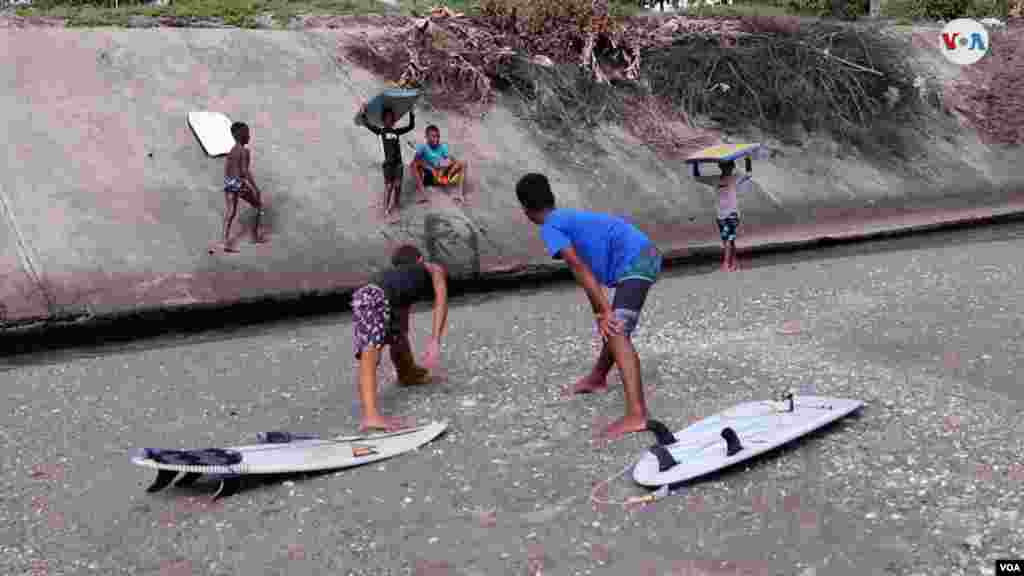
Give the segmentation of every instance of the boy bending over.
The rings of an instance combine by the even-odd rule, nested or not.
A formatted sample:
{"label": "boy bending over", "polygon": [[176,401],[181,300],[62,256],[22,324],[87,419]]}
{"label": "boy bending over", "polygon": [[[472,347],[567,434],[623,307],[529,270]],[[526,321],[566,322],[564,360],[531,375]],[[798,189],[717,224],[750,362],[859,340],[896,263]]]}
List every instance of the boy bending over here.
{"label": "boy bending over", "polygon": [[[415,385],[429,383],[429,369],[435,368],[439,359],[441,338],[446,333],[447,303],[447,283],[445,269],[440,265],[424,261],[422,254],[415,246],[405,245],[396,249],[392,256],[391,267],[380,272],[367,284],[353,294],[354,353],[359,362],[359,392],[363,410],[361,430],[378,429],[389,431],[405,427],[407,423],[398,418],[381,416],[377,406],[377,372],[383,347],[388,346],[400,385]],[[409,336],[411,306],[416,302],[433,297],[434,302],[433,317],[433,332],[424,357],[425,368],[417,366],[413,357]]]}
{"label": "boy bending over", "polygon": [[[516,188],[517,197],[528,219],[541,227],[540,234],[552,257],[566,262],[588,297],[604,342],[598,359],[590,374],[579,380],[573,388],[573,393],[587,393],[607,388],[607,376],[613,365],[618,365],[624,384],[626,404],[626,415],[604,429],[601,434],[611,438],[647,429],[648,412],[643,395],[639,357],[631,341],[631,334],[637,325],[649,289],[656,281],[661,269],[662,256],[650,239],[641,231],[621,218],[604,214],[557,208],[548,180],[543,174],[532,173],[520,178]],[[616,288],[613,302],[609,303],[602,285]]]}

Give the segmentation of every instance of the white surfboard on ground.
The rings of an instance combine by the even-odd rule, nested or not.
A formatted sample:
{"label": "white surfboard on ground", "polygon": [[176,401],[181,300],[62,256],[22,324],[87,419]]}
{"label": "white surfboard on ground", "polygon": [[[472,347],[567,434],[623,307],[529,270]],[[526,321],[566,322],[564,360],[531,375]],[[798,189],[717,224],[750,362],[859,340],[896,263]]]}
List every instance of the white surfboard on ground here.
{"label": "white surfboard on ground", "polygon": [[235,142],[230,130],[232,121],[223,113],[208,111],[193,111],[188,114],[188,123],[206,153],[210,156],[219,156],[227,154],[234,147]]}
{"label": "white surfboard on ground", "polygon": [[287,433],[274,432],[263,435],[263,442],[258,444],[198,450],[142,449],[130,459],[136,465],[158,470],[157,479],[146,491],[154,492],[167,488],[181,472],[186,474],[176,485],[183,486],[194,483],[201,475],[225,476],[215,497],[230,495],[238,489],[238,476],[249,474],[270,474],[308,472],[353,467],[392,457],[417,448],[439,436],[447,427],[447,421],[438,421],[422,426],[391,432],[383,432],[356,436],[329,438],[305,437],[289,438]]}
{"label": "white surfboard on ground", "polygon": [[658,437],[658,443],[645,453],[634,467],[633,476],[637,483],[647,486],[663,486],[688,481],[736,464],[783,445],[848,415],[864,406],[860,400],[817,396],[789,396],[786,400],[745,402],[701,420],[674,434],[656,421],[650,421],[651,429]]}

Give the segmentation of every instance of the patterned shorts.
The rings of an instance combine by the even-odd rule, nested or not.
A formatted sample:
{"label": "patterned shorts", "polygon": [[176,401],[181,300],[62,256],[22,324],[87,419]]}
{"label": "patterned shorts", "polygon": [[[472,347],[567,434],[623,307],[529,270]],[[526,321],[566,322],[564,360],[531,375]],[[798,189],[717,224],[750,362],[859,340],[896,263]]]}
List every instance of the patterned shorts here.
{"label": "patterned shorts", "polygon": [[731,241],[736,239],[739,220],[738,214],[736,212],[732,212],[724,219],[720,218],[716,219],[720,232],[721,241]]}
{"label": "patterned shorts", "polygon": [[663,257],[657,247],[652,244],[633,259],[617,281],[617,283],[632,279],[639,279],[646,280],[652,283],[656,282],[661,270],[663,262]]}
{"label": "patterned shorts", "polygon": [[231,193],[240,193],[242,190],[242,182],[239,178],[235,177],[227,177],[226,175],[224,183],[224,191]]}
{"label": "patterned shorts", "polygon": [[641,311],[645,303],[648,291],[657,280],[660,274],[663,262],[663,257],[660,251],[652,244],[632,261],[616,283],[612,307],[615,318],[623,323],[625,336],[630,337],[639,323]]}
{"label": "patterned shorts", "polygon": [[371,345],[380,348],[390,343],[390,305],[382,289],[373,285],[368,285],[359,289],[353,294],[352,303],[354,331],[354,337],[353,341],[355,358],[360,358],[362,351]]}

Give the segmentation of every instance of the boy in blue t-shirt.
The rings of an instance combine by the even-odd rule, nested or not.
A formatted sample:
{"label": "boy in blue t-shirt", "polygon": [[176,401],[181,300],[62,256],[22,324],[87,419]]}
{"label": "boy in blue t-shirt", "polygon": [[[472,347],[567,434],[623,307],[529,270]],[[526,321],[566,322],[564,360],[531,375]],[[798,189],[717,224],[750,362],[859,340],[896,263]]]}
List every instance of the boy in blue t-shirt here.
{"label": "boy in blue t-shirt", "polygon": [[[603,429],[602,434],[613,439],[627,433],[648,430],[648,412],[643,394],[639,357],[631,341],[631,335],[637,324],[649,289],[656,281],[662,267],[662,255],[649,238],[633,225],[618,217],[597,213],[557,208],[548,180],[543,174],[531,173],[522,177],[516,185],[516,194],[528,219],[541,227],[541,236],[551,256],[565,261],[588,296],[604,342],[601,352],[591,373],[578,381],[573,389],[573,393],[590,393],[607,387],[607,376],[613,365],[618,365],[624,383],[626,406],[626,416]],[[613,303],[609,303],[602,286],[616,287]]]}
{"label": "boy in blue t-shirt", "polygon": [[418,203],[425,203],[427,199],[424,192],[424,186],[443,186],[456,185],[460,187],[460,192],[452,199],[460,204],[465,200],[465,196],[462,184],[465,180],[465,163],[457,160],[450,155],[447,144],[440,143],[440,129],[435,125],[429,125],[425,132],[427,143],[418,145],[411,167],[416,179]]}

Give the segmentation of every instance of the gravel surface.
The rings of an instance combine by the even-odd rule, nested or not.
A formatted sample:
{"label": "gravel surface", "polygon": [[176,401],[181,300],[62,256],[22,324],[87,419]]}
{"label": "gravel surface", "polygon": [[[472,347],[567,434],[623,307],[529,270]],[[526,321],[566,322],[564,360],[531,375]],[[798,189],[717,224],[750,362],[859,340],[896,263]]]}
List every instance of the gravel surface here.
{"label": "gravel surface", "polygon": [[[583,291],[567,284],[524,293],[472,297],[452,304],[444,381],[416,390],[397,390],[385,359],[382,404],[387,413],[451,419],[450,432],[420,450],[371,466],[334,473],[277,477],[254,482],[233,498],[211,503],[211,484],[146,495],[153,474],[128,463],[129,452],[141,446],[180,448],[237,443],[274,428],[342,435],[355,429],[351,327],[346,317],[35,358],[6,364],[0,471],[0,573],[40,575],[414,574],[419,575],[547,574],[948,575],[993,574],[994,559],[1024,556],[1019,509],[1024,481],[1018,404],[1024,397],[1017,379],[1022,284],[1018,280],[1024,227],[1011,227],[764,260],[733,276],[706,269],[673,272],[654,288],[636,338],[653,415],[677,430],[693,419],[791,386],[810,393],[861,398],[867,404],[862,413],[755,462],[678,490],[644,509],[594,504],[589,495],[596,484],[633,463],[654,440],[649,433],[603,444],[592,434],[623,411],[621,385],[614,374],[608,394],[570,398],[562,390],[589,369],[597,348]],[[645,493],[625,475],[612,481],[605,496],[616,500]],[[420,350],[429,330],[430,312],[425,307],[414,316],[414,344]]]}

